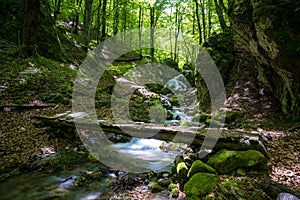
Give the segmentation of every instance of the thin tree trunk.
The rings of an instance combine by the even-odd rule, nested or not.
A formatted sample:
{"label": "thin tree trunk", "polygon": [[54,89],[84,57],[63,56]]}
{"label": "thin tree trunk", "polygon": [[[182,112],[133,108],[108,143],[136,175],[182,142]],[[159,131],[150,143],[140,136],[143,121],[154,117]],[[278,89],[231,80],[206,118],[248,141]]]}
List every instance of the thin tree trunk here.
{"label": "thin tree trunk", "polygon": [[211,34],[212,25],[211,16],[211,6],[212,8],[211,4],[211,0],[208,0],[208,33],[207,37],[209,38]]}
{"label": "thin tree trunk", "polygon": [[203,41],[207,40],[206,39],[206,24],[205,15],[206,17],[205,8],[205,2],[204,0],[200,0],[201,4],[202,19],[203,36]]}
{"label": "thin tree trunk", "polygon": [[142,8],[140,5],[139,10],[138,25],[139,30],[138,35],[139,33],[139,55],[141,59],[142,57]]}
{"label": "thin tree trunk", "polygon": [[85,4],[84,21],[84,49],[87,53],[88,49],[90,37],[90,34],[92,18],[92,5],[93,1],[91,0],[85,0]]}
{"label": "thin tree trunk", "polygon": [[220,5],[219,5],[217,0],[214,0],[215,5],[216,9],[217,16],[218,16],[221,27],[223,31],[227,30],[228,28],[228,26],[227,26],[224,18],[223,11]]}
{"label": "thin tree trunk", "polygon": [[39,17],[40,13],[40,0],[26,0],[26,5],[25,22],[23,28],[22,35],[23,53],[25,57],[35,56],[37,54],[36,49],[36,35],[38,24]]}
{"label": "thin tree trunk", "polygon": [[122,29],[123,33],[124,31],[123,38],[124,43],[126,40],[126,34],[125,32],[127,28],[127,1],[125,1],[122,12],[123,20],[123,27],[122,25],[123,31]]}
{"label": "thin tree trunk", "polygon": [[151,26],[150,35],[150,56],[153,61],[154,59],[154,33],[155,23],[154,25],[155,21],[154,23],[155,12],[155,8],[153,5],[150,10],[150,28]]}
{"label": "thin tree trunk", "polygon": [[77,7],[75,17],[75,20],[74,27],[75,25],[74,30],[74,34],[78,34],[79,19],[79,11],[77,9],[80,9],[82,4],[82,0],[76,0]]}
{"label": "thin tree trunk", "polygon": [[114,0],[114,10],[115,8],[114,18],[113,33],[115,36],[118,32],[119,20],[119,2],[118,0]]}
{"label": "thin tree trunk", "polygon": [[[171,59],[174,60],[173,53],[172,39],[173,33],[172,35],[172,30],[171,28],[169,33],[170,43],[170,51]],[[170,22],[172,22],[173,11],[171,6],[170,17]],[[174,55],[175,57],[175,52]]]}
{"label": "thin tree trunk", "polygon": [[99,0],[97,11],[96,23],[95,27],[96,35],[96,40],[99,41],[100,39],[100,35],[101,21],[100,23],[101,19],[101,10],[102,2],[103,1]]}
{"label": "thin tree trunk", "polygon": [[101,42],[105,40],[106,36],[106,14],[107,0],[103,0],[102,9],[102,17],[101,32],[101,38],[100,40]]}
{"label": "thin tree trunk", "polygon": [[202,42],[202,33],[200,21],[199,12],[199,4],[197,0],[194,0],[196,5],[196,16],[198,28],[199,34],[199,43],[201,46]]}

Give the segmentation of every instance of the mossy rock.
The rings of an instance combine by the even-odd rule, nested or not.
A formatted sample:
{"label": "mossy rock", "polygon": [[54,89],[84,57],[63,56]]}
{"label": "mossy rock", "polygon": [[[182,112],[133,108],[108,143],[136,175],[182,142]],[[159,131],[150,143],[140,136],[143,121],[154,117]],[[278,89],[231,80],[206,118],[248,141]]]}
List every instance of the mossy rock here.
{"label": "mossy rock", "polygon": [[209,158],[208,163],[208,165],[210,165],[219,171],[220,173],[225,174],[232,172],[240,167],[241,167],[241,161],[243,161],[243,159],[240,154],[236,151],[230,151],[226,149],[222,149],[222,150],[216,153],[216,154]]}
{"label": "mossy rock", "polygon": [[177,188],[177,185],[173,183],[172,183],[168,186],[168,190],[174,190],[172,189]]}
{"label": "mossy rock", "polygon": [[189,171],[188,172],[188,177],[192,177],[195,174],[200,172],[215,173],[216,173],[216,170],[211,167],[208,165],[199,160],[196,160],[192,165]]}
{"label": "mossy rock", "polygon": [[258,164],[265,163],[267,160],[265,156],[260,152],[256,150],[246,150],[248,151],[240,152],[240,153],[243,158],[244,158],[244,163],[243,161],[244,167],[252,167]]}
{"label": "mossy rock", "polygon": [[218,177],[214,174],[200,172],[192,176],[192,178],[184,185],[184,189],[187,199],[197,199],[197,197],[203,197],[207,195],[215,186],[218,182],[219,181]]}
{"label": "mossy rock", "polygon": [[263,163],[267,160],[266,159],[263,154],[258,151],[254,150],[242,151],[230,151],[226,149],[223,149],[211,157],[209,159],[207,164],[210,165],[216,169],[222,174],[227,174],[232,172],[238,169],[238,168],[242,168],[246,167],[247,168],[252,167]]}
{"label": "mossy rock", "polygon": [[179,196],[179,192],[178,188],[173,188],[171,192],[172,198],[177,198]]}
{"label": "mossy rock", "polygon": [[170,185],[171,181],[169,178],[161,178],[157,181],[160,186],[164,187],[168,187]]}
{"label": "mossy rock", "polygon": [[155,183],[149,188],[151,188],[151,192],[153,193],[157,193],[162,191],[163,189],[164,188],[157,183]]}
{"label": "mossy rock", "polygon": [[188,168],[186,164],[184,163],[186,162],[181,162],[179,163],[178,164],[176,168],[177,172],[177,174],[180,175],[178,176],[183,178],[186,177],[188,172]]}

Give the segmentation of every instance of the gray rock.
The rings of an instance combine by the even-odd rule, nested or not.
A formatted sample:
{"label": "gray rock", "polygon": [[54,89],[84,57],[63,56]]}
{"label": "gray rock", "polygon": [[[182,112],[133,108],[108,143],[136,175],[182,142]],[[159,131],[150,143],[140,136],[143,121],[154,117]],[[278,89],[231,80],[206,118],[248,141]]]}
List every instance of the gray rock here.
{"label": "gray rock", "polygon": [[287,193],[279,193],[276,199],[277,200],[299,200],[299,198],[291,194]]}

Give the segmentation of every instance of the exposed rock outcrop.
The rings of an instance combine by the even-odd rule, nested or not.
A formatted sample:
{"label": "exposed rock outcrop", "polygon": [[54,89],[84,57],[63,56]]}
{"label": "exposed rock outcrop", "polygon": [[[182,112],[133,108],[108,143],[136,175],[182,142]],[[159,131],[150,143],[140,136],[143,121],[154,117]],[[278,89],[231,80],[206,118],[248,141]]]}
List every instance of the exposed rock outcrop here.
{"label": "exposed rock outcrop", "polygon": [[256,58],[259,78],[264,84],[274,95],[280,102],[284,113],[291,116],[297,116],[300,112],[299,104],[300,100],[300,69],[300,27],[297,25],[300,20],[300,2],[296,0],[281,0],[277,1],[273,0],[258,0],[254,1],[242,0],[229,0],[228,10],[228,14],[234,29],[244,41],[254,57]]}

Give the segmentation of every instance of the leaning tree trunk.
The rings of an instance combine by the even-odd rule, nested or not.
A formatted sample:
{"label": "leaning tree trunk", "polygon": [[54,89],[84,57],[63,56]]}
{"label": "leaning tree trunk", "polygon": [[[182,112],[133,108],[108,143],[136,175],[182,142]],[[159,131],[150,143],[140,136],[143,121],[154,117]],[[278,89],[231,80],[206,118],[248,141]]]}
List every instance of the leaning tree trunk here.
{"label": "leaning tree trunk", "polygon": [[36,36],[39,18],[40,12],[40,0],[26,0],[26,5],[25,22],[23,27],[22,40],[23,50],[23,54],[25,57],[29,57],[34,56],[37,54],[36,49]]}

